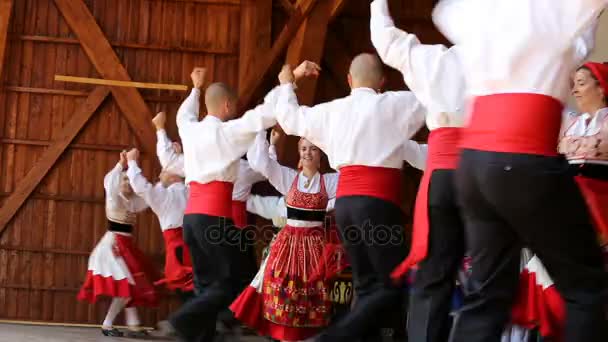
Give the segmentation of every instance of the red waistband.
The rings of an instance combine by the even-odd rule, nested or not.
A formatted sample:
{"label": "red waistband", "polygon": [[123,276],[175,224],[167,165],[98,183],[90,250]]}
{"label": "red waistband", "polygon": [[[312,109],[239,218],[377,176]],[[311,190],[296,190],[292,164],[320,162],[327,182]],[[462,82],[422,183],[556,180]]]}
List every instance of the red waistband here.
{"label": "red waistband", "polygon": [[402,202],[401,196],[402,180],[402,174],[401,169],[352,165],[340,168],[340,173],[336,198],[348,196],[367,196],[376,198],[394,203],[400,207]]}
{"label": "red waistband", "polygon": [[239,201],[233,200],[231,206],[232,214],[232,218],[234,223],[237,228],[245,228],[247,225],[247,218],[246,201]]}
{"label": "red waistband", "polygon": [[438,169],[456,169],[460,153],[460,141],[463,128],[452,128],[445,127],[431,131],[428,141],[428,156],[426,169],[430,171]]}
{"label": "red waistband", "polygon": [[184,214],[204,214],[212,216],[232,218],[232,200],[233,184],[228,182],[214,181],[209,183],[203,184],[195,182],[191,182],[189,185],[189,197],[187,206]]}
{"label": "red waistband", "polygon": [[562,117],[563,104],[558,100],[549,96],[538,94],[513,93],[511,94],[497,94],[477,97],[474,101],[473,108],[469,125],[464,132],[461,147],[466,148],[485,151],[530,154],[553,156],[557,155],[557,147]]}

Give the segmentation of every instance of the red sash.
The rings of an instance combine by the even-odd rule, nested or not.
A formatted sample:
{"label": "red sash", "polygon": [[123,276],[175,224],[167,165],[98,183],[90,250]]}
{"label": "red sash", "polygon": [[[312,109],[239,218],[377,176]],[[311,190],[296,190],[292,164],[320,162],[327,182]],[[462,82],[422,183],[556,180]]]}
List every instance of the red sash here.
{"label": "red sash", "polygon": [[204,184],[192,182],[188,185],[190,186],[188,203],[184,214],[204,214],[212,216],[221,217],[232,218],[232,200],[233,184],[228,182],[215,181]]}
{"label": "red sash", "polygon": [[454,170],[457,166],[460,151],[459,146],[459,142],[461,135],[462,128],[439,128],[430,133],[428,144],[429,148],[427,163],[417,194],[415,206],[413,228],[413,240],[410,253],[406,259],[395,269],[391,275],[394,280],[399,281],[405,276],[410,268],[421,261],[426,257],[428,250],[428,237],[430,227],[428,213],[428,192],[432,173],[436,170],[443,169]]}
{"label": "red sash", "polygon": [[600,243],[602,247],[608,245],[608,182],[606,181],[581,176],[577,176],[575,179],[580,188],[592,218],[594,225],[599,236]]}
{"label": "red sash", "polygon": [[351,196],[365,196],[372,197],[391,202],[400,207],[402,203],[401,192],[401,187],[402,176],[401,169],[352,165],[340,168],[340,173],[336,198]]}
{"label": "red sash", "polygon": [[247,220],[246,201],[239,201],[233,200],[231,205],[232,217],[234,223],[236,227],[242,229],[246,227],[248,222]]}
{"label": "red sash", "polygon": [[469,126],[464,129],[461,146],[464,148],[494,152],[533,154],[548,156],[556,156],[558,139],[561,125],[563,105],[559,100],[545,95],[521,93],[510,93],[475,97]]}

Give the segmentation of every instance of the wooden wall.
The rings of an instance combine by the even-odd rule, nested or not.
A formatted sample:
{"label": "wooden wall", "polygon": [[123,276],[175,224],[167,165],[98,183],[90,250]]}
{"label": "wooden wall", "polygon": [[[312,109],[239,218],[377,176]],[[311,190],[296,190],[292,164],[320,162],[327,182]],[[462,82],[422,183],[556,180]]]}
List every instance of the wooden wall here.
{"label": "wooden wall", "polygon": [[[141,113],[119,101],[113,89],[60,157],[9,223],[0,238],[0,319],[100,324],[108,302],[92,305],[77,302],[76,295],[84,277],[89,253],[106,229],[102,179],[116,163],[119,151],[134,146],[148,150],[142,155],[144,173],[154,179],[160,169],[156,158],[135,134],[134,128],[151,131],[151,126],[133,126],[138,119],[161,110],[168,111],[170,120],[169,135],[177,139],[173,117],[185,93],[153,90],[139,90],[150,111]],[[8,33],[8,43],[0,81],[0,202],[3,206],[30,172],[36,171],[41,161],[62,135],[67,123],[78,114],[79,107],[95,87],[53,81],[54,74],[90,77],[100,77],[108,72],[100,69],[109,58],[103,57],[94,64],[57,4],[73,4],[83,0],[14,0]],[[263,57],[242,53],[252,36],[241,22],[248,7],[272,0],[86,0],[84,2],[131,79],[144,82],[190,84],[189,73],[194,66],[207,66],[209,78],[241,86],[255,61]],[[317,86],[316,101],[323,101],[347,94],[346,76],[347,64],[355,53],[372,50],[369,42],[367,1],[352,0],[329,28],[323,61],[324,73]],[[411,0],[406,9],[394,0],[398,22],[407,24],[424,38],[442,41],[428,21],[432,0]],[[156,218],[150,211],[139,215],[135,237],[138,245],[160,266],[163,260],[162,238]],[[262,15],[255,35],[257,49],[270,49],[273,37],[277,37],[289,15],[275,0],[265,23]],[[151,326],[177,307],[177,300],[168,294],[158,309],[140,310],[144,323]],[[411,206],[419,173],[406,171],[408,202]],[[391,76],[391,89],[403,87],[399,75],[393,72]],[[268,90],[275,81],[266,81],[263,86]]]}

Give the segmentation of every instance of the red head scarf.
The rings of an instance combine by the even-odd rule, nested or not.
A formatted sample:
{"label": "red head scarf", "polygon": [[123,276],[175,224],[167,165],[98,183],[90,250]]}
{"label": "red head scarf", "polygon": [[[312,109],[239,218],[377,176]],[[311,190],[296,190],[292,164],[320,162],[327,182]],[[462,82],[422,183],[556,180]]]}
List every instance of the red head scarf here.
{"label": "red head scarf", "polygon": [[584,67],[588,68],[598,81],[600,85],[604,91],[605,96],[608,97],[608,64],[592,62],[584,63]]}

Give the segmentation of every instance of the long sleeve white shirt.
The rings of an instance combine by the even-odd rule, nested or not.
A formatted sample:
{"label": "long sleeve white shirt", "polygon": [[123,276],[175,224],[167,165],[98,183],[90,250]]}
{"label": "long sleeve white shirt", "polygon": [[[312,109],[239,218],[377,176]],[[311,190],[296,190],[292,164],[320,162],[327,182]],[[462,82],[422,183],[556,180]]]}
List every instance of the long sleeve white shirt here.
{"label": "long sleeve white shirt", "polygon": [[428,144],[420,144],[417,142],[412,140],[408,140],[405,144],[404,155],[404,160],[413,167],[420,170],[424,171],[425,170],[428,154]]}
{"label": "long sleeve white shirt", "polygon": [[465,100],[466,84],[458,53],[458,47],[447,48],[443,45],[430,45],[422,44],[414,34],[408,33],[396,27],[390,15],[387,0],[374,0],[371,5],[371,18],[370,22],[371,40],[382,61],[386,64],[402,73],[405,83],[418,99],[428,110],[426,124],[430,131],[442,127],[460,127],[464,125],[465,119]]}
{"label": "long sleeve white shirt", "polygon": [[163,129],[161,130],[157,130],[157,156],[162,168],[167,171],[178,175],[184,178],[184,157],[183,153],[179,154],[174,151],[173,147],[172,142],[169,138],[165,130]]}
{"label": "long sleeve white shirt", "polygon": [[269,144],[264,134],[258,134],[254,143],[247,153],[247,157],[252,168],[260,173],[283,195],[287,195],[296,177],[298,177],[298,182],[297,186],[299,191],[307,193],[319,193],[321,184],[321,178],[322,176],[329,199],[335,198],[336,194],[339,175],[338,173],[327,173],[323,175],[317,172],[310,180],[301,172],[281,165],[275,160],[270,158],[269,153]]}
{"label": "long sleeve white shirt", "polygon": [[413,93],[407,91],[378,93],[370,88],[354,88],[349,96],[312,107],[299,106],[292,83],[279,86],[279,98],[276,111],[277,120],[286,134],[296,135],[306,138],[325,152],[333,169],[338,170],[344,166],[355,165],[401,169],[403,164],[404,145],[424,124],[426,110],[418,101]]}
{"label": "long sleeve white shirt", "polygon": [[591,27],[601,11],[608,4],[608,0],[443,0],[436,7],[433,14],[434,22],[443,34],[455,44],[459,46],[460,58],[467,84],[467,92],[473,96],[507,93],[530,93],[547,95],[564,102],[569,93],[569,78],[582,57],[576,51],[585,51],[575,41]]}
{"label": "long sleeve white shirt", "polygon": [[204,184],[215,181],[221,181],[234,183],[236,181],[239,167],[239,160],[247,151],[258,132],[274,126],[276,122],[274,115],[276,89],[270,92],[266,97],[263,104],[258,106],[254,109],[247,111],[241,118],[223,122],[216,117],[208,114],[203,120],[199,121],[200,91],[194,88],[191,93],[179,108],[176,119],[179,132],[183,145],[186,183],[195,182]]}
{"label": "long sleeve white shirt", "polygon": [[148,206],[144,200],[136,195],[128,198],[123,195],[120,190],[121,179],[125,176],[124,174],[122,165],[119,163],[104,177],[105,203],[106,217],[111,221],[124,224],[135,224],[135,213],[145,210]]}
{"label": "long sleeve white shirt", "polygon": [[188,197],[186,186],[182,183],[175,183],[166,188],[160,183],[153,185],[146,179],[136,161],[129,161],[127,173],[131,186],[136,194],[146,202],[159,219],[161,229],[164,231],[168,229],[182,227],[183,223],[183,219]]}

